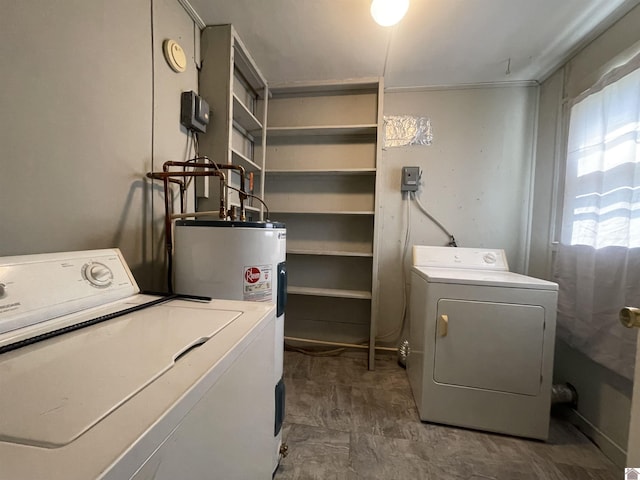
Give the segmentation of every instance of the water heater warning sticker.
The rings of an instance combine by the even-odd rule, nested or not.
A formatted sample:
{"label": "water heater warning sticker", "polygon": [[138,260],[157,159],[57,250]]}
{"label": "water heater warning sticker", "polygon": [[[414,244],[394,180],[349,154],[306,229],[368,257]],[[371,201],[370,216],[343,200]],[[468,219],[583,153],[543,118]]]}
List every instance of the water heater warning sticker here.
{"label": "water heater warning sticker", "polygon": [[245,266],[243,270],[243,300],[248,301],[257,301],[268,302],[272,300],[272,269],[271,265],[260,265],[256,266]]}

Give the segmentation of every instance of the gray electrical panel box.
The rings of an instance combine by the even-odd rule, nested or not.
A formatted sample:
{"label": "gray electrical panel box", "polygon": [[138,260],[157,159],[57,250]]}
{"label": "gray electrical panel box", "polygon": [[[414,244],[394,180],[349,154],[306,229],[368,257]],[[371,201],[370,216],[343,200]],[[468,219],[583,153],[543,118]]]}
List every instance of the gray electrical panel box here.
{"label": "gray electrical panel box", "polygon": [[420,177],[420,168],[415,166],[411,167],[402,167],[401,186],[401,191],[405,191],[414,192],[418,190]]}
{"label": "gray electrical panel box", "polygon": [[210,113],[208,103],[200,96],[193,91],[188,91],[181,94],[181,124],[187,128],[196,132],[206,133],[206,129],[209,122],[209,117]]}

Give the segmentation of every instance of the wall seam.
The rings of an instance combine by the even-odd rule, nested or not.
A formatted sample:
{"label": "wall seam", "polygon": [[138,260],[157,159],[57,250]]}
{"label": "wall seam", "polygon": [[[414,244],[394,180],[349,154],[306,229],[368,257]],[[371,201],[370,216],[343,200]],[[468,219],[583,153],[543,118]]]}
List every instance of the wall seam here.
{"label": "wall seam", "polygon": [[524,270],[525,274],[529,274],[531,248],[532,240],[531,238],[533,230],[533,217],[535,197],[535,183],[537,160],[537,141],[539,129],[540,101],[541,96],[540,91],[540,85],[536,89],[536,98],[534,116],[531,159],[529,173],[529,193],[528,198],[527,221],[525,228],[524,263]]}
{"label": "wall seam", "polygon": [[[150,8],[150,26],[151,48],[151,140],[150,150],[151,156],[150,163],[151,171],[154,171],[155,149],[155,122],[156,118],[155,105],[155,47],[154,24],[154,0],[149,0]],[[155,263],[158,254],[156,251],[155,206],[154,197],[155,199],[153,180],[149,180],[150,184],[151,221],[151,262]]]}

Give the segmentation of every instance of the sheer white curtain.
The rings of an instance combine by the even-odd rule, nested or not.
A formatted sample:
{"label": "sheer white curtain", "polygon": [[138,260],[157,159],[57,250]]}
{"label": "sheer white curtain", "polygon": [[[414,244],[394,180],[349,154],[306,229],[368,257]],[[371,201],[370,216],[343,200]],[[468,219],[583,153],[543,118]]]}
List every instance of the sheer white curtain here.
{"label": "sheer white curtain", "polygon": [[612,72],[598,84],[573,101],[571,107],[560,245],[554,261],[554,279],[559,283],[558,336],[596,361],[632,380],[637,330],[624,329],[618,322],[618,310],[625,305],[640,305],[640,57],[636,57],[631,63]]}

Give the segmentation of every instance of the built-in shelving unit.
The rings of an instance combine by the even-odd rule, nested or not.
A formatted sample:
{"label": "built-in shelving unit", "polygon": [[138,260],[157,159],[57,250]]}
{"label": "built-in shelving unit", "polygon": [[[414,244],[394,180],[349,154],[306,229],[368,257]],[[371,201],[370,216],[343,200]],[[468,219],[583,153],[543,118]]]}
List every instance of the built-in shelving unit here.
{"label": "built-in shelving unit", "polygon": [[[252,177],[253,193],[262,198],[264,194],[264,172],[266,145],[267,108],[269,93],[267,83],[232,25],[207,26],[203,31],[201,40],[202,68],[200,75],[200,93],[209,103],[211,110],[210,122],[207,133],[199,136],[200,152],[218,163],[241,165],[246,171],[247,188]],[[199,179],[197,185],[198,211],[217,211],[218,182]],[[247,219],[252,220],[263,219],[263,207],[250,199],[246,203]],[[226,192],[227,205],[239,206],[238,193],[232,190]],[[239,189],[240,178],[237,172],[228,173],[228,184]]]}
{"label": "built-in shelving unit", "polygon": [[297,209],[288,211],[284,209],[271,210],[271,211],[283,214],[287,214],[312,215],[370,215],[372,216],[376,213],[373,211],[340,211],[334,210],[330,211],[310,210]]}
{"label": "built-in shelving unit", "polygon": [[307,287],[289,286],[287,290],[289,294],[316,296],[327,297],[349,298],[358,299],[371,299],[371,291],[363,291],[340,289],[319,288]]}
{"label": "built-in shelving unit", "polygon": [[373,257],[373,253],[364,252],[360,252],[324,250],[314,250],[294,249],[290,248],[286,251],[290,254],[307,255],[315,255],[338,256],[368,257]]}
{"label": "built-in shelving unit", "polygon": [[265,193],[272,219],[287,224],[288,303],[285,326],[285,336],[309,341],[337,342],[355,345],[368,344],[370,369],[374,367],[375,340],[378,291],[377,266],[379,202],[376,194],[380,180],[377,174],[382,116],[382,81],[378,78],[337,82],[303,83],[272,86],[269,104],[265,169]]}
{"label": "built-in shelving unit", "polygon": [[259,121],[244,103],[240,100],[236,94],[233,94],[233,120],[244,130],[250,134],[254,134],[261,135],[262,125]]}
{"label": "built-in shelving unit", "polygon": [[297,136],[320,136],[351,135],[375,135],[378,126],[374,124],[364,124],[362,125],[339,125],[317,126],[287,127],[272,127],[268,129],[268,134],[273,137],[280,136],[288,137]]}
{"label": "built-in shelving unit", "polygon": [[286,170],[268,169],[267,174],[271,176],[278,175],[376,175],[376,169],[372,168],[364,168],[348,169],[344,168],[340,169],[336,168],[337,169],[306,169],[308,170],[292,169]]}
{"label": "built-in shelving unit", "polygon": [[231,149],[232,157],[232,163],[240,165],[244,167],[247,171],[260,172],[262,169],[262,167],[246,156],[233,148]]}

